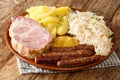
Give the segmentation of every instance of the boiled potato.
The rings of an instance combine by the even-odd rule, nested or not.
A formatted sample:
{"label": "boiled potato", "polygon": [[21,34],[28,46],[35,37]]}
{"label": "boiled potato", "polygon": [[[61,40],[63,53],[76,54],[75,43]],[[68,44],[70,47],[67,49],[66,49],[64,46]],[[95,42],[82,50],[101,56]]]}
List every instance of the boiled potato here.
{"label": "boiled potato", "polygon": [[54,14],[53,12],[54,16],[61,17],[66,16],[69,12],[70,8],[65,6],[64,7],[60,7],[56,8]]}
{"label": "boiled potato", "polygon": [[56,8],[57,7],[53,7],[43,6],[34,6],[36,7],[32,7],[26,10],[28,13],[33,14],[40,14],[47,13],[51,14],[51,12],[54,12]]}
{"label": "boiled potato", "polygon": [[57,28],[56,26],[53,25],[55,24],[49,23],[48,26],[45,27],[52,36],[54,38],[56,38],[56,34]]}
{"label": "boiled potato", "polygon": [[32,8],[26,10],[29,14],[31,18],[36,19],[34,20],[38,20],[44,17],[49,16],[53,14],[56,8],[57,7],[53,7],[43,6],[38,6],[34,7],[30,7]]}
{"label": "boiled potato", "polygon": [[38,22],[38,23],[44,27],[50,32],[54,39],[55,37],[56,39],[56,34],[61,35],[63,35],[67,33],[68,29],[68,16],[67,16],[70,10],[70,8],[66,6],[62,7],[57,7],[59,8],[54,7],[42,6],[35,6],[37,7],[32,7],[26,10],[28,13],[26,16],[26,17],[31,18]]}
{"label": "boiled potato", "polygon": [[47,25],[51,23],[55,25],[53,26],[58,26],[59,22],[59,19],[56,17],[51,16],[47,16],[42,19],[40,20],[42,21],[39,21],[40,24],[44,26],[49,26]]}
{"label": "boiled potato", "polygon": [[58,25],[57,34],[59,35],[63,35],[67,33],[68,31],[68,19],[65,15],[62,19],[62,20],[59,26]]}
{"label": "boiled potato", "polygon": [[75,39],[75,38],[67,36],[60,36],[56,38],[53,44],[54,47],[66,47],[77,46],[79,44],[78,40]]}

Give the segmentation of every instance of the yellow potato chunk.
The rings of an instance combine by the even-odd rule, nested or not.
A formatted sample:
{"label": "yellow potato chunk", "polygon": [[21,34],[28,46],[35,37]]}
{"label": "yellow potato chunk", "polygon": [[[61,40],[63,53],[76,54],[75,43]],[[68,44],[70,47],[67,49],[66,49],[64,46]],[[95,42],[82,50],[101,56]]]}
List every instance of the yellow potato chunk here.
{"label": "yellow potato chunk", "polygon": [[58,27],[57,32],[58,35],[63,35],[67,33],[68,31],[68,18],[65,16],[64,16],[61,21]]}
{"label": "yellow potato chunk", "polygon": [[56,38],[53,45],[55,47],[66,47],[77,46],[79,44],[78,39],[77,41],[74,37],[64,36],[60,36]]}
{"label": "yellow potato chunk", "polygon": [[37,7],[32,7],[26,10],[29,14],[31,18],[36,19],[34,20],[38,20],[44,17],[49,16],[53,14],[56,8],[57,7],[53,7],[43,6],[35,6]]}
{"label": "yellow potato chunk", "polygon": [[63,7],[59,7],[55,9],[54,16],[61,17],[65,16],[69,13],[70,9],[70,8],[65,6]]}
{"label": "yellow potato chunk", "polygon": [[40,24],[44,26],[47,26],[51,23],[55,25],[53,26],[58,26],[59,22],[59,19],[56,17],[51,16],[47,16],[42,19],[40,20],[42,21],[39,21]]}
{"label": "yellow potato chunk", "polygon": [[49,25],[45,27],[55,40],[56,37],[56,33],[57,29],[55,25],[51,23]]}

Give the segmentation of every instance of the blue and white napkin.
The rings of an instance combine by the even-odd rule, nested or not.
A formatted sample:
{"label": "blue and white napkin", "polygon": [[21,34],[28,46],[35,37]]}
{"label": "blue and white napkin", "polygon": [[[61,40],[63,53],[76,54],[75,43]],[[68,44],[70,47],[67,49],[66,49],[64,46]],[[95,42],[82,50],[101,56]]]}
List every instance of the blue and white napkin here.
{"label": "blue and white napkin", "polygon": [[[24,74],[33,73],[57,73],[66,72],[64,71],[56,71],[48,70],[36,67],[36,66],[29,64],[18,58],[17,57],[18,66],[20,74]],[[90,68],[90,69],[97,68],[107,67],[114,66],[119,66],[120,64],[120,60],[114,51],[113,54],[110,55],[108,59],[107,59],[101,63],[97,65]]]}

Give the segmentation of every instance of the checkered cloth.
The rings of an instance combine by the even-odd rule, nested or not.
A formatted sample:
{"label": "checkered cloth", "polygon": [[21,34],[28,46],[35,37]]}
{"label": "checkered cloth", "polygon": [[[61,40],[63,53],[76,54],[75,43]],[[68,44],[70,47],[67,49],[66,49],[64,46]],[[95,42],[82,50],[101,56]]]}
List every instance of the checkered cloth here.
{"label": "checkered cloth", "polygon": [[[18,58],[17,59],[18,65],[20,74],[34,73],[55,73],[66,72],[64,71],[56,71],[48,70],[40,68],[37,67],[29,64]],[[107,67],[112,66],[116,66],[120,65],[120,60],[114,51],[113,54],[110,55],[110,57],[101,63],[97,65],[90,68],[90,69],[97,68]]]}

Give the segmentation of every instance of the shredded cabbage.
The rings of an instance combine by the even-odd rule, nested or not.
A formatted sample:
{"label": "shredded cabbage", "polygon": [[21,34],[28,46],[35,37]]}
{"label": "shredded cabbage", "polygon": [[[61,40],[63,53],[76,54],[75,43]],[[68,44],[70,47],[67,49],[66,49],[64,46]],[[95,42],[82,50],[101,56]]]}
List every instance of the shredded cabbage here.
{"label": "shredded cabbage", "polygon": [[68,33],[73,35],[77,38],[75,39],[78,39],[80,44],[83,44],[94,45],[95,49],[96,55],[100,55],[103,56],[108,55],[109,52],[112,47],[112,44],[114,43],[111,42],[112,38],[110,37],[113,33],[106,25],[105,21],[104,21],[102,16],[98,16],[94,13],[90,12],[86,12],[74,11],[75,12],[71,12],[69,15],[69,25],[70,25]]}

